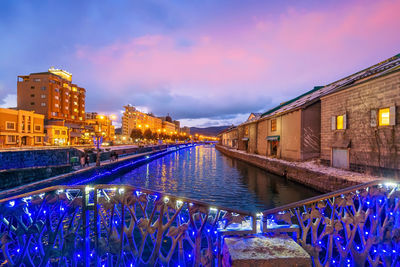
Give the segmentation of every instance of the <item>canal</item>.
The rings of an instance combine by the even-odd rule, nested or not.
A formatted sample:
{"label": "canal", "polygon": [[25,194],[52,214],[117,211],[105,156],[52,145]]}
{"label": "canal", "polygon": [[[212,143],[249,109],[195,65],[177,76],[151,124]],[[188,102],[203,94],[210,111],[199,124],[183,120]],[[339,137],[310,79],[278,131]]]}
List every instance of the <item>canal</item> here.
{"label": "canal", "polygon": [[248,211],[260,211],[314,196],[321,193],[304,186],[287,180],[283,177],[275,175],[243,162],[228,157],[219,152],[213,145],[202,145],[176,151],[148,163],[116,177],[112,176],[95,181],[93,183],[125,184],[158,191],[178,196],[192,198],[216,205]]}

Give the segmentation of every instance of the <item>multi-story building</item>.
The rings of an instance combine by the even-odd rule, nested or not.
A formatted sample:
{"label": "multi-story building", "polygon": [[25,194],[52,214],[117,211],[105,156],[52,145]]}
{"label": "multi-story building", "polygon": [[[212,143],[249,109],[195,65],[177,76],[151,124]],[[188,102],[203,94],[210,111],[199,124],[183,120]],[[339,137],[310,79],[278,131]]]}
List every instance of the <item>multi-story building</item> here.
{"label": "multi-story building", "polygon": [[0,108],[0,147],[27,146],[34,146],[43,145],[44,129],[44,115],[38,114],[37,113],[23,110],[8,109]]}
{"label": "multi-story building", "polygon": [[62,70],[51,68],[46,72],[36,73],[32,73],[28,75],[18,76],[17,91],[17,105],[19,109],[34,111],[38,114],[43,114],[47,120],[56,119],[62,119],[70,123],[82,124],[85,119],[85,89],[78,86],[72,83],[72,74]]}
{"label": "multi-story building", "polygon": [[50,120],[52,121],[48,121],[44,128],[45,138],[45,143],[51,145],[62,146],[67,145],[70,139],[70,129],[64,125],[64,120]]}
{"label": "multi-story building", "polygon": [[116,126],[112,125],[112,120],[111,116],[101,115],[100,115],[96,112],[89,112],[87,113],[86,114],[86,121],[87,125],[85,127],[85,133],[84,138],[89,139],[85,141],[87,142],[85,143],[91,143],[92,141],[92,137],[96,135],[101,135],[103,138],[103,142],[107,142],[114,141],[115,139],[115,127]]}
{"label": "multi-story building", "polygon": [[191,135],[190,134],[190,127],[185,126],[181,128],[180,129],[181,134],[182,133],[186,133],[187,136]]}
{"label": "multi-story building", "polygon": [[173,121],[173,122],[175,125],[175,132],[179,133],[180,131],[180,122],[176,120]]}
{"label": "multi-story building", "polygon": [[176,125],[172,120],[172,118],[168,115],[165,117],[159,117],[162,121],[162,131],[164,134],[171,135],[177,133],[176,129]]}
{"label": "multi-story building", "polygon": [[128,106],[124,106],[125,110],[122,117],[122,135],[126,136],[130,136],[132,129],[140,129],[144,132],[146,129],[150,129],[153,133],[160,132],[162,128],[162,120],[156,117],[151,114],[148,114],[141,112],[131,105],[126,105]]}

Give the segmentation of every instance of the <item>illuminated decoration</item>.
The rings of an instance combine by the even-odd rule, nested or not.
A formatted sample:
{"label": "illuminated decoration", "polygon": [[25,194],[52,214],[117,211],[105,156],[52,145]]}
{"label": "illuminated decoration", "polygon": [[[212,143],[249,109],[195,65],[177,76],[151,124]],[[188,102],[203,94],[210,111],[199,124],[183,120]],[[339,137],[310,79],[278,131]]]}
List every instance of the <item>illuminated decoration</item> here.
{"label": "illuminated decoration", "polygon": [[177,266],[215,266],[221,258],[221,236],[226,232],[230,234],[255,233],[255,216],[237,211],[218,208],[211,209],[207,204],[188,199],[182,199],[152,191],[127,186],[105,185],[83,186],[57,186],[37,191],[32,195],[23,195],[0,201],[2,219],[0,223],[2,250],[0,261],[3,265],[18,266]]}
{"label": "illuminated decoration", "polygon": [[52,68],[48,69],[49,72],[61,77],[66,80],[67,80],[71,82],[72,80],[72,74],[64,70],[58,69],[53,68],[55,67],[50,67]]}
{"label": "illuminated decoration", "polygon": [[336,129],[343,129],[343,115],[340,115],[339,117],[338,115],[336,119],[337,125]]}
{"label": "illuminated decoration", "polygon": [[379,126],[383,126],[390,125],[390,108],[386,108],[382,109],[379,109]]}
{"label": "illuminated decoration", "polygon": [[102,145],[103,141],[103,136],[97,137],[98,136],[93,136],[93,143],[95,147],[100,147]]}
{"label": "illuminated decoration", "polygon": [[309,253],[313,260],[315,266],[398,266],[398,251],[400,251],[400,186],[395,183],[386,183],[380,180],[344,189],[302,201],[269,210],[263,212],[263,232],[296,233],[297,242]]}

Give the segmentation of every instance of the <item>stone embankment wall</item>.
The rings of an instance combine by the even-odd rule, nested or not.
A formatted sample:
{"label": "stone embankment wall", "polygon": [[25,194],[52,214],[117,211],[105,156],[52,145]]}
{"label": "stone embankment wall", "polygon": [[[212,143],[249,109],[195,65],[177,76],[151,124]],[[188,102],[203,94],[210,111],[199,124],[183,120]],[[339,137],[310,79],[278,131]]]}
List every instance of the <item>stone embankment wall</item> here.
{"label": "stone embankment wall", "polygon": [[321,192],[329,192],[356,185],[360,183],[356,181],[347,179],[338,175],[331,175],[302,167],[295,166],[286,161],[270,159],[266,157],[258,155],[245,153],[241,151],[226,148],[220,145],[216,145],[216,148],[225,155],[238,159],[256,166],[278,175],[284,176],[288,179],[305,185]]}
{"label": "stone embankment wall", "polygon": [[69,164],[69,158],[78,155],[78,151],[75,149],[44,149],[9,151],[0,152],[0,170],[20,169],[21,168],[56,166]]}
{"label": "stone embankment wall", "polygon": [[[55,173],[49,176],[50,171],[45,168],[38,168],[20,169],[15,172],[2,175],[0,170],[0,178],[2,182],[0,185],[0,190],[9,189],[0,193],[0,198],[7,197],[59,184],[86,184],[96,179],[100,184],[102,177],[106,179],[113,175],[120,175],[125,172],[132,170],[133,167],[139,166],[164,155],[172,152],[178,149],[186,147],[191,145],[162,145],[158,146],[142,148],[136,149],[134,154],[120,158],[118,161],[108,162],[110,161],[102,162],[100,167],[93,166],[75,171],[71,172],[72,168],[70,165],[64,166],[65,168],[69,168],[68,173],[63,172]],[[40,171],[38,170],[36,177],[33,173],[36,169],[44,169]],[[127,148],[125,152],[128,152]]]}

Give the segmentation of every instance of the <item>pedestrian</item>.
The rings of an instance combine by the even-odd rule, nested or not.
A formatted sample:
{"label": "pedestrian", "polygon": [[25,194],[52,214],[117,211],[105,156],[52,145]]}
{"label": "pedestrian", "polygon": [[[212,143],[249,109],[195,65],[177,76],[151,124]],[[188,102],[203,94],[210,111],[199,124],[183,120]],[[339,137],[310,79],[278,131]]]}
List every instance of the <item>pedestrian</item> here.
{"label": "pedestrian", "polygon": [[115,161],[118,161],[118,154],[119,153],[115,152]]}
{"label": "pedestrian", "polygon": [[110,155],[110,161],[111,163],[114,159],[114,152],[111,152]]}
{"label": "pedestrian", "polygon": [[84,153],[82,156],[81,154],[80,163],[82,169],[85,165],[85,158]]}
{"label": "pedestrian", "polygon": [[85,159],[85,166],[89,166],[89,163],[90,159],[88,154],[86,154]]}

